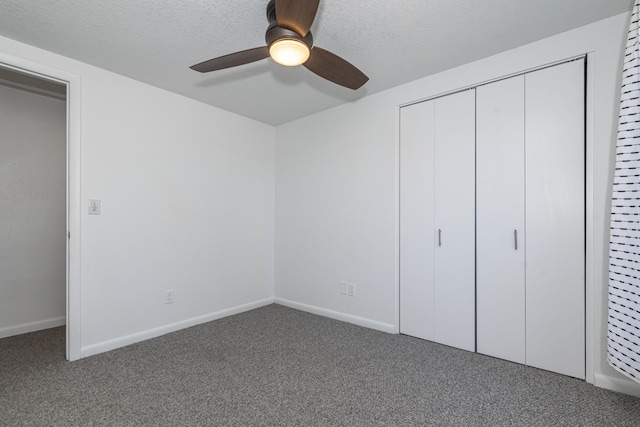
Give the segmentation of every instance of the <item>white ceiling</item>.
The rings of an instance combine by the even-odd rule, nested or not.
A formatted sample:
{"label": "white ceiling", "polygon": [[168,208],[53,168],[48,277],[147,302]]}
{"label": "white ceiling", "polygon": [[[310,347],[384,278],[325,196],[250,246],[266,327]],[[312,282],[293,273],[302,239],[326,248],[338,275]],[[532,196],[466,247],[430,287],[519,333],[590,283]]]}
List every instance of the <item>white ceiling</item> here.
{"label": "white ceiling", "polygon": [[265,11],[268,0],[1,0],[0,35],[1,35],[106,69],[272,125],[277,125],[450,68],[630,10],[634,6],[632,0],[322,0],[312,29],[314,44],[334,52],[355,65],[371,78],[358,92],[347,89],[324,80],[302,67],[283,67],[268,59],[239,67],[206,74],[194,72],[187,67],[201,61],[237,51],[264,45],[264,35],[267,25]]}

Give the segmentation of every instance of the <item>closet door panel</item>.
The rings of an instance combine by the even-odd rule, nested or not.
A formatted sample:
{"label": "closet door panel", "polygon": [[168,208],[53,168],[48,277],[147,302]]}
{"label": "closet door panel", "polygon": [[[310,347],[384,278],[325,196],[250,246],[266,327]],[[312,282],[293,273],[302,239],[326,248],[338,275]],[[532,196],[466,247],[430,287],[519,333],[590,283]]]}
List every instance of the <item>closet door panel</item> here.
{"label": "closet door panel", "polygon": [[475,89],[440,98],[435,100],[435,232],[436,236],[435,265],[435,325],[436,341],[445,344],[475,352]]}
{"label": "closet door panel", "polygon": [[518,76],[477,88],[476,193],[476,253],[477,271],[476,282],[477,302],[477,352],[524,364],[525,358],[525,205],[524,125],[524,76]]}
{"label": "closet door panel", "polygon": [[584,147],[584,63],[580,60],[526,74],[526,224],[527,232],[526,249],[527,257],[526,280],[526,333],[527,364],[579,378],[585,378],[585,342],[584,319],[585,249],[584,232],[585,228]]}
{"label": "closet door panel", "polygon": [[400,333],[430,340],[435,340],[434,319],[434,252],[435,248],[434,221],[434,101],[429,101],[402,108],[400,118],[400,306]]}

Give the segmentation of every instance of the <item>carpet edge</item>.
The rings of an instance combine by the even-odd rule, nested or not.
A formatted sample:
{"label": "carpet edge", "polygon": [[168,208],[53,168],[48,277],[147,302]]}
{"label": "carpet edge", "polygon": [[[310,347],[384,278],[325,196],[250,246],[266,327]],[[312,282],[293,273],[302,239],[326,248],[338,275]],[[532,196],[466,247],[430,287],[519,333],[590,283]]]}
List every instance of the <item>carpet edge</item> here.
{"label": "carpet edge", "polygon": [[326,317],[336,320],[342,321],[375,330],[392,334],[396,334],[394,325],[366,318],[356,316],[335,311],[294,301],[276,297],[273,302],[277,304]]}
{"label": "carpet edge", "polygon": [[272,304],[274,300],[272,297],[263,299],[240,305],[204,315],[191,318],[128,335],[89,345],[81,348],[81,358],[87,357],[119,348],[164,335],[168,333],[174,332],[197,325],[255,309]]}

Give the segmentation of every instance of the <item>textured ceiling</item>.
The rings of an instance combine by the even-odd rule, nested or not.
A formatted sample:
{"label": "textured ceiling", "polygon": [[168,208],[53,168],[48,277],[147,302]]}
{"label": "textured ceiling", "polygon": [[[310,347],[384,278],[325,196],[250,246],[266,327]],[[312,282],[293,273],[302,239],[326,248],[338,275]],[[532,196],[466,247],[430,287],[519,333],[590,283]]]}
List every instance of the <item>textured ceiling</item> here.
{"label": "textured ceiling", "polygon": [[358,67],[370,77],[370,82],[355,92],[327,82],[302,67],[282,67],[268,59],[239,67],[202,75],[187,68],[192,64],[228,53],[264,45],[264,35],[267,25],[265,10],[268,0],[56,0],[1,0],[0,35],[70,57],[145,82],[269,124],[277,125],[450,68],[630,10],[634,0],[322,0],[312,30],[315,44],[338,54]]}

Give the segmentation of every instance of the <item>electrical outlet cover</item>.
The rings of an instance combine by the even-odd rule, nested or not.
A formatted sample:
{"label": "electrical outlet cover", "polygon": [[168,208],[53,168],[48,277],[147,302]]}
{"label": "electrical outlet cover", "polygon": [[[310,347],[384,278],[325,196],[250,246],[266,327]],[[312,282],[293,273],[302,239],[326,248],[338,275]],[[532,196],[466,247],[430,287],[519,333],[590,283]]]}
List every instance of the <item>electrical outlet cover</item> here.
{"label": "electrical outlet cover", "polygon": [[351,296],[355,296],[355,284],[349,283],[348,284],[348,295]]}
{"label": "electrical outlet cover", "polygon": [[165,304],[170,304],[174,303],[174,291],[172,290],[167,290],[165,294]]}

